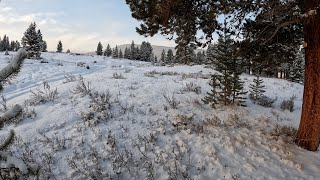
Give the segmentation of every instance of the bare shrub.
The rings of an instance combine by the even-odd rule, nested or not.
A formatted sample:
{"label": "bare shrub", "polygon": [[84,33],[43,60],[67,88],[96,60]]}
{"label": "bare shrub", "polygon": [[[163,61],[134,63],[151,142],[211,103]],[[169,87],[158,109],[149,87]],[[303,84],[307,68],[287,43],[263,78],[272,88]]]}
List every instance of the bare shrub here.
{"label": "bare shrub", "polygon": [[283,100],[280,106],[281,109],[284,110],[289,110],[291,112],[295,111],[294,110],[294,101],[296,98],[296,96],[294,95],[288,100]]}
{"label": "bare shrub", "polygon": [[223,122],[222,121],[218,116],[214,115],[212,118],[208,118],[204,121],[204,125],[206,126],[219,127],[223,126]]}
{"label": "bare shrub", "polygon": [[264,96],[260,98],[261,99],[256,100],[257,104],[262,106],[265,107],[273,107],[273,103],[278,100],[277,99],[276,97],[276,99],[272,99],[268,97]]}
{"label": "bare shrub", "polygon": [[201,94],[201,87],[198,85],[192,82],[186,84],[185,85],[182,89],[181,91],[182,93],[187,92],[193,92],[197,94]]}
{"label": "bare shrub", "polygon": [[243,119],[237,114],[230,114],[228,118],[224,123],[226,126],[229,126],[237,128],[245,128],[249,129],[251,128],[250,124]]}
{"label": "bare shrub", "polygon": [[202,79],[210,79],[211,77],[211,75],[209,74],[203,74],[202,71],[200,71],[196,73],[182,73],[181,76],[182,74],[182,79],[192,78],[195,79],[201,78]]}
{"label": "bare shrub", "polygon": [[170,97],[167,95],[163,95],[163,96],[170,106],[171,108],[176,109],[177,109],[180,103],[175,97],[173,94],[172,97]]}
{"label": "bare shrub", "polygon": [[161,72],[157,71],[153,70],[155,71],[146,72],[144,75],[148,77],[155,77],[155,75],[156,75],[165,76],[163,75],[172,76],[176,76],[181,75],[177,72],[169,71]]}
{"label": "bare shrub", "polygon": [[295,136],[297,132],[297,130],[293,127],[292,126],[280,125],[277,124],[273,130],[271,131],[271,135],[277,137],[277,138],[282,136],[283,137],[289,138],[290,140],[294,140],[295,138]]}
{"label": "bare shrub", "polygon": [[65,77],[65,81],[62,83],[67,83],[76,81],[76,77],[74,75],[70,74],[66,74],[64,77]]}
{"label": "bare shrub", "polygon": [[86,67],[86,63],[82,62],[79,62],[78,61],[77,66],[82,67]]}
{"label": "bare shrub", "polygon": [[59,92],[58,94],[57,88],[53,90],[52,90],[47,81],[44,81],[43,84],[43,90],[31,91],[31,99],[28,101],[30,105],[34,105],[32,106],[43,104],[49,102],[53,102],[57,99]]}
{"label": "bare shrub", "polygon": [[126,68],[124,72],[125,73],[130,73],[132,70],[133,69],[127,68]]}
{"label": "bare shrub", "polygon": [[88,82],[86,83],[81,75],[80,75],[78,79],[78,84],[77,84],[75,89],[72,92],[76,94],[81,94],[83,96],[89,95],[92,91],[90,84],[92,83]]}
{"label": "bare shrub", "polygon": [[120,73],[116,73],[118,72],[114,73],[113,74],[113,78],[116,79],[127,79]]}
{"label": "bare shrub", "polygon": [[111,99],[110,101],[111,95],[109,91],[107,91],[104,93],[95,92],[91,94],[90,93],[90,97],[92,105],[91,107],[96,111],[103,111],[107,109],[110,109],[111,105]]}

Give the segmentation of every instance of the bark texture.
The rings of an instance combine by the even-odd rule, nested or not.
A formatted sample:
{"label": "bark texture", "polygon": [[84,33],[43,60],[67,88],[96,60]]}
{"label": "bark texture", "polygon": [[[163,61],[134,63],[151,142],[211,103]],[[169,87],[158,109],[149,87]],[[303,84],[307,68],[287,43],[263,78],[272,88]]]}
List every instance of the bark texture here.
{"label": "bark texture", "polygon": [[[306,21],[304,25],[304,36],[306,45],[305,50],[305,58],[306,62],[305,67],[305,79],[303,100],[301,121],[295,141],[297,145],[311,151],[317,151],[319,146],[320,136],[320,14],[316,14],[308,16]],[[305,7],[307,12],[315,9],[319,4],[319,0],[305,0]]]}

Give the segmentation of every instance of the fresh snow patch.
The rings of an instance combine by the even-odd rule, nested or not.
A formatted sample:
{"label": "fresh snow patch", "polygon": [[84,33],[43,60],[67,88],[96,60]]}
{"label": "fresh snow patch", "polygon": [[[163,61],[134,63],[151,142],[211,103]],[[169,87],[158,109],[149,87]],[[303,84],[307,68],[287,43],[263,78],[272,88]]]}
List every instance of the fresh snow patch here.
{"label": "fresh snow patch", "polygon": [[[33,154],[27,158],[33,158],[44,170],[46,177],[58,179],[86,179],[95,177],[99,179],[117,178],[122,179],[144,179],[152,177],[156,179],[180,178],[203,179],[318,179],[320,172],[319,152],[309,152],[298,147],[283,136],[279,137],[271,134],[277,124],[298,127],[301,113],[303,86],[283,80],[268,78],[263,78],[266,88],[266,96],[277,100],[272,108],[266,108],[255,104],[247,98],[247,107],[223,107],[212,109],[201,101],[210,89],[207,77],[215,71],[201,66],[190,66],[182,65],[171,67],[157,67],[145,62],[115,59],[98,56],[79,56],[61,53],[42,53],[43,58],[49,63],[42,63],[36,60],[25,60],[21,72],[6,84],[3,94],[8,100],[8,107],[16,104],[25,105],[25,113],[35,112],[35,116],[25,116],[20,123],[3,127],[6,132],[0,132],[3,138],[9,129],[13,129],[19,138],[11,148],[15,158],[11,159],[13,163],[19,163],[26,148],[32,149]],[[92,92],[111,93],[110,106],[104,110],[112,115],[106,118],[102,112],[95,112],[91,96],[73,93],[79,81],[65,82],[65,75],[72,75],[78,79],[81,74],[86,85],[89,81]],[[56,100],[32,107],[26,103],[33,91],[42,90],[43,81],[48,81],[51,90],[57,89],[59,94]],[[279,104],[284,100],[288,100],[292,95],[296,95],[294,112],[282,111]],[[182,91],[187,83],[194,83],[201,87],[201,93]],[[0,58],[0,69],[8,65],[8,58],[1,53]],[[246,91],[254,77],[244,74],[242,78],[245,82]],[[113,79],[113,73],[121,73],[125,79]],[[172,108],[166,98],[176,101],[178,107]],[[90,65],[90,70],[76,65],[80,62]],[[152,76],[145,75],[151,72],[157,72]],[[20,168],[25,172],[25,166]],[[94,96],[96,100],[101,96]]]}

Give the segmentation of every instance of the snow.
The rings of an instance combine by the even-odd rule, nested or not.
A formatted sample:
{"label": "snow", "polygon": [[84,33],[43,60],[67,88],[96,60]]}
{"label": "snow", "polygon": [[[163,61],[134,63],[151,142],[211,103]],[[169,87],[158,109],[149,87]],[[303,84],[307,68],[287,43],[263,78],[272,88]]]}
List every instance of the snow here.
{"label": "snow", "polygon": [[[80,173],[75,171],[70,165],[70,158],[77,159],[74,152],[78,152],[78,163],[82,159],[94,170],[97,177],[108,177],[99,174],[92,157],[88,154],[97,151],[102,172],[121,179],[145,179],[152,174],[149,168],[153,167],[155,179],[168,179],[172,170],[181,176],[186,171],[189,177],[197,179],[317,179],[320,173],[320,154],[307,151],[298,147],[286,138],[273,136],[271,132],[277,124],[298,127],[301,114],[301,109],[303,89],[302,85],[284,80],[269,78],[262,78],[266,87],[265,95],[271,98],[277,98],[273,108],[266,108],[255,104],[247,98],[247,107],[239,107],[231,106],[214,109],[200,101],[210,91],[209,80],[196,75],[203,74],[204,78],[215,72],[201,65],[193,66],[178,65],[173,67],[164,67],[154,66],[147,62],[113,59],[100,56],[90,56],[59,53],[43,53],[42,57],[49,63],[42,63],[36,60],[25,60],[20,73],[6,85],[3,92],[8,102],[8,108],[17,104],[24,105],[29,114],[33,109],[36,115],[26,117],[19,123],[6,125],[0,133],[4,138],[9,130],[13,129],[16,135],[33,150],[35,159],[38,164],[49,162],[45,155],[51,155],[51,166],[42,165],[51,178],[62,179],[87,179]],[[89,82],[93,90],[101,93],[109,91],[111,96],[110,118],[97,120],[99,113],[95,112],[95,118],[86,121],[82,118],[82,114],[93,112],[89,96],[73,93],[79,82],[65,82],[65,75],[82,76],[85,82]],[[31,91],[43,90],[43,81],[48,81],[51,90],[58,89],[58,98],[53,101],[34,106],[26,105],[25,101],[31,99]],[[125,153],[124,148],[133,153],[133,162],[126,161],[127,165],[131,163],[131,172],[125,171],[125,166],[117,161]],[[280,103],[284,100],[288,100],[292,95],[296,95],[294,112],[280,110]],[[202,90],[201,94],[182,91],[186,84],[192,82],[200,86]],[[18,158],[24,146],[17,141],[11,148],[13,152]],[[11,57],[0,54],[0,68],[5,67]],[[245,74],[240,77],[245,81],[246,91],[254,77]],[[171,107],[164,96],[175,99],[179,102],[176,108]],[[215,123],[207,123],[209,119],[217,117],[222,121]],[[113,73],[121,73],[125,79],[117,79],[113,77]],[[149,72],[164,72],[163,75],[155,73],[152,77],[145,75]],[[80,62],[88,64],[90,68],[76,66]],[[91,120],[97,122],[90,124]],[[112,146],[114,142],[116,147]]]}

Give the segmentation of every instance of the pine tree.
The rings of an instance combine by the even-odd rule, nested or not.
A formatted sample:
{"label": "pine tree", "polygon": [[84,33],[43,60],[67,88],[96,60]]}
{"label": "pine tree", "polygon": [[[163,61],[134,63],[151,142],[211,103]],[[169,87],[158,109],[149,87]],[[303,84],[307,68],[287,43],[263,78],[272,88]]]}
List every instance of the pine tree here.
{"label": "pine tree", "polygon": [[100,41],[97,46],[96,54],[99,56],[102,56],[103,54],[103,47]]}
{"label": "pine tree", "polygon": [[104,56],[110,57],[112,54],[112,50],[109,44],[108,43],[107,47],[104,52]]}
{"label": "pine tree", "polygon": [[166,64],[170,64],[173,63],[174,57],[173,52],[170,48],[167,52],[166,61],[165,59]]}
{"label": "pine tree", "polygon": [[119,58],[122,59],[123,59],[123,53],[121,49],[119,51]]}
{"label": "pine tree", "polygon": [[159,65],[163,65],[165,63],[166,59],[166,53],[164,49],[162,51],[160,60]]}
{"label": "pine tree", "polygon": [[10,49],[8,50],[12,51],[15,51],[16,47],[15,41],[11,41],[10,45]]}
{"label": "pine tree", "polygon": [[249,93],[250,91],[250,99],[254,101],[255,102],[263,98],[264,96],[265,90],[265,86],[263,84],[263,79],[260,78],[258,74],[253,80],[253,84],[250,84],[249,89],[250,87]]}
{"label": "pine tree", "polygon": [[61,40],[58,42],[57,48],[57,52],[61,53],[63,50],[63,46]]}
{"label": "pine tree", "polygon": [[112,56],[115,60],[117,57],[118,59],[119,55],[118,47],[116,46],[113,51]]}
{"label": "pine tree", "polygon": [[130,59],[133,60],[137,60],[138,52],[138,50],[135,46],[135,44],[133,40],[130,46]]}
{"label": "pine tree", "polygon": [[23,39],[22,37],[22,42],[23,48],[24,46],[27,52],[28,52],[28,56],[29,58],[33,58],[40,59],[41,51],[41,41],[42,37],[39,37],[38,32],[37,34],[36,27],[37,27],[35,22],[33,23],[31,23],[29,27],[24,34]]}
{"label": "pine tree", "polygon": [[201,51],[197,52],[196,59],[195,63],[199,64],[203,64],[204,63],[206,59],[206,55],[205,55],[204,51],[200,52]]}
{"label": "pine tree", "polygon": [[148,42],[143,41],[140,48],[140,60],[143,61],[151,62],[152,52],[153,50],[151,44]]}
{"label": "pine tree", "polygon": [[4,52],[6,50],[10,50],[10,43],[9,38],[6,34],[3,39],[3,44]]}
{"label": "pine tree", "polygon": [[17,41],[16,41],[15,45],[16,43],[15,51],[17,52],[21,47],[20,43]]}
{"label": "pine tree", "polygon": [[39,38],[39,42],[41,47],[40,51],[43,52],[47,52],[45,50],[48,48],[46,47],[47,45],[45,41],[44,42],[43,38],[40,28],[37,32],[38,38]]}
{"label": "pine tree", "polygon": [[158,63],[158,59],[157,56],[154,56],[154,62],[157,63]]}
{"label": "pine tree", "polygon": [[210,93],[208,92],[206,97],[202,100],[205,104],[210,104],[212,108],[216,108],[216,105],[219,104],[219,92],[221,89],[219,80],[221,77],[221,76],[217,74],[213,74],[211,78],[211,80],[209,84],[212,88]]}
{"label": "pine tree", "polygon": [[301,49],[300,52],[299,50],[295,59],[291,65],[290,66],[290,70],[289,77],[290,81],[298,83],[303,83],[304,81],[304,73],[305,65],[304,56],[305,56],[303,51]]}
{"label": "pine tree", "polygon": [[47,42],[45,41],[43,41],[42,46],[42,52],[47,52]]}
{"label": "pine tree", "polygon": [[3,47],[3,41],[1,40],[1,36],[0,38],[0,52],[2,52],[4,48]]}
{"label": "pine tree", "polygon": [[129,59],[129,54],[128,49],[129,48],[125,47],[124,56],[125,59]]}
{"label": "pine tree", "polygon": [[206,60],[205,64],[215,64],[215,59],[216,61],[215,57],[216,59],[215,53],[216,55],[215,50],[215,48],[213,44],[209,44],[207,49],[206,56]]}
{"label": "pine tree", "polygon": [[70,49],[69,49],[65,52],[67,53],[71,53]]}
{"label": "pine tree", "polygon": [[219,37],[217,45],[212,50],[208,51],[215,52],[214,56],[211,57],[215,59],[214,63],[216,70],[222,73],[220,80],[221,86],[221,92],[219,92],[219,99],[223,104],[227,105],[231,103],[237,103],[240,105],[245,106],[244,102],[246,98],[244,96],[247,92],[243,91],[243,86],[244,82],[240,78],[242,71],[241,62],[239,58],[235,57],[236,51],[236,47],[234,42],[231,38],[231,34],[227,32],[227,28],[225,23],[223,32],[219,33]]}

